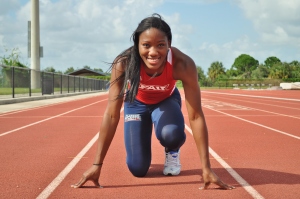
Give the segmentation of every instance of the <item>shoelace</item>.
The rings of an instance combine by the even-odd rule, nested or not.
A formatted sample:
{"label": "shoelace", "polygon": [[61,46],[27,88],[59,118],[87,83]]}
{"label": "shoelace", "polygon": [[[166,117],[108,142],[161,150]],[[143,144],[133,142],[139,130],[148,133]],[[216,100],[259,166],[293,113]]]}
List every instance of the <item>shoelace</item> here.
{"label": "shoelace", "polygon": [[173,158],[173,154],[175,156],[175,154],[167,153],[166,154],[167,158],[166,156],[166,164],[164,165],[169,166],[178,166],[179,162],[178,164],[178,155],[177,153],[175,158],[174,156]]}

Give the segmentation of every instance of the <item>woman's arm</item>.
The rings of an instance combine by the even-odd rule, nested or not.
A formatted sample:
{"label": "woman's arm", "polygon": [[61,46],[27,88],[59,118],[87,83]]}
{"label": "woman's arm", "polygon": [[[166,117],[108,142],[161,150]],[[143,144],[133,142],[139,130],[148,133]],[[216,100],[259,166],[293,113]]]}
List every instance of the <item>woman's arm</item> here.
{"label": "woman's arm", "polygon": [[121,91],[123,87],[123,79],[116,80],[119,76],[120,78],[124,71],[124,66],[123,68],[122,62],[117,62],[112,68],[111,76],[109,93],[108,98],[108,102],[102,121],[99,134],[98,141],[98,145],[94,163],[83,175],[79,182],[71,186],[74,188],[78,188],[84,185],[89,180],[93,182],[96,186],[101,187],[99,183],[99,178],[101,170],[101,167],[107,152],[114,136],[120,117],[120,110],[122,106],[123,102],[123,98],[117,98]]}
{"label": "woman's arm", "polygon": [[181,80],[183,84],[185,96],[185,101],[188,113],[190,123],[194,138],[200,158],[202,165],[202,174],[204,182],[204,190],[208,187],[210,183],[214,183],[218,185],[224,189],[231,189],[235,187],[227,185],[220,180],[212,171],[209,159],[209,155],[208,132],[204,115],[202,109],[201,105],[200,86],[199,88],[196,66],[194,62],[191,58],[176,49],[172,49],[175,55],[174,68],[174,78]]}

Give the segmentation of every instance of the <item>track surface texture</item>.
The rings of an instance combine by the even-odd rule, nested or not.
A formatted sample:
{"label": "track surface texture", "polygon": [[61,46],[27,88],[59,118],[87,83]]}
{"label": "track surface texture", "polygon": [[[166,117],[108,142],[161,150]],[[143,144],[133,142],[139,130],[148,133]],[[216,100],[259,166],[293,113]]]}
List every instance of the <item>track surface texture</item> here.
{"label": "track surface texture", "polygon": [[43,100],[43,102],[29,102],[12,105],[0,105],[0,113],[0,179],[0,199],[25,198],[124,198],[199,198],[207,199],[214,198],[230,199],[235,198],[249,199],[254,198],[282,198],[297,199],[300,195],[300,91],[284,90],[201,90],[203,108],[209,132],[210,159],[213,170],[223,181],[236,187],[236,189],[225,191],[212,186],[207,190],[198,190],[203,183],[201,176],[201,163],[193,139],[189,124],[183,91],[181,91],[183,103],[182,109],[185,119],[187,140],[181,149],[181,158],[182,170],[179,176],[164,176],[162,172],[164,163],[164,150],[157,140],[154,133],[152,137],[152,163],[147,175],[142,178],[137,178],[131,175],[125,163],[126,158],[123,135],[123,114],[101,171],[100,184],[105,188],[95,188],[91,182],[86,183],[83,188],[76,189],[69,187],[80,179],[84,171],[90,167],[93,162],[96,149],[96,143],[100,124],[107,102],[107,93],[102,93],[61,100]]}

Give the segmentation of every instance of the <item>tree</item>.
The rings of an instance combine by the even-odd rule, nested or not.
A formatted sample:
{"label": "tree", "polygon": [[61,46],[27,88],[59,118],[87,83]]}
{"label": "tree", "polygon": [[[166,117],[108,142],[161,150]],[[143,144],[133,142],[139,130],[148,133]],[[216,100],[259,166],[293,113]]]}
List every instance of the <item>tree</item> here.
{"label": "tree", "polygon": [[269,68],[271,68],[274,64],[281,63],[281,60],[278,58],[274,56],[270,56],[272,57],[269,57],[264,61],[265,65]]}
{"label": "tree", "polygon": [[24,64],[23,64],[19,61],[20,55],[21,54],[18,48],[13,48],[12,50],[8,49],[5,49],[5,52],[11,51],[9,55],[7,56],[0,57],[1,59],[1,63],[2,65],[11,66],[26,68],[29,68]]}
{"label": "tree", "polygon": [[259,63],[258,61],[249,55],[245,54],[241,54],[240,56],[236,58],[231,68],[233,70],[235,69],[237,74],[244,78],[250,78],[251,76],[252,71],[256,69],[258,67]]}
{"label": "tree", "polygon": [[300,78],[300,62],[295,60],[290,63],[291,71],[291,78]]}
{"label": "tree", "polygon": [[259,65],[256,69],[252,71],[251,76],[251,78],[255,79],[259,79],[266,78],[269,76],[270,69],[267,66],[263,65]]}
{"label": "tree", "polygon": [[215,63],[214,61],[208,69],[208,75],[213,82],[218,76],[220,76],[221,74],[225,74],[225,68],[223,66],[222,62],[220,62],[216,61]]}
{"label": "tree", "polygon": [[274,64],[270,70],[270,72],[269,77],[273,79],[285,79],[290,77],[291,72],[290,65],[287,63],[277,63],[275,64]]}
{"label": "tree", "polygon": [[46,72],[50,72],[55,73],[56,71],[54,67],[50,66],[51,67],[47,67],[42,71]]}
{"label": "tree", "polygon": [[102,72],[104,71],[100,68],[94,68],[94,71],[98,72]]}
{"label": "tree", "polygon": [[74,72],[75,71],[73,67],[69,67],[64,73],[64,74],[68,74]]}
{"label": "tree", "polygon": [[202,81],[206,79],[206,77],[202,68],[203,67],[198,66],[196,67],[198,76],[198,81],[201,81],[202,79]]}
{"label": "tree", "polygon": [[239,76],[238,75],[237,70],[230,68],[232,69],[227,70],[226,73],[226,75],[230,78]]}

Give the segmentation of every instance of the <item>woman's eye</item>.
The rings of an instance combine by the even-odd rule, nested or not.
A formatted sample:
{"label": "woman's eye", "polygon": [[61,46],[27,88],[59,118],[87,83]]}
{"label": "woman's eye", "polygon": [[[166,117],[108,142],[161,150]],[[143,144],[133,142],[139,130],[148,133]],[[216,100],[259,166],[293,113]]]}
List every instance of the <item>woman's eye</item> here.
{"label": "woman's eye", "polygon": [[144,47],[149,47],[149,45],[147,44],[143,44]]}

